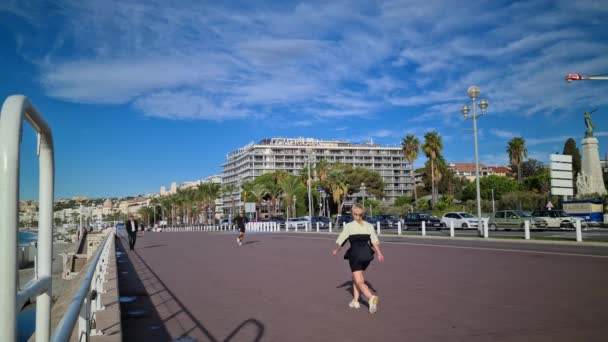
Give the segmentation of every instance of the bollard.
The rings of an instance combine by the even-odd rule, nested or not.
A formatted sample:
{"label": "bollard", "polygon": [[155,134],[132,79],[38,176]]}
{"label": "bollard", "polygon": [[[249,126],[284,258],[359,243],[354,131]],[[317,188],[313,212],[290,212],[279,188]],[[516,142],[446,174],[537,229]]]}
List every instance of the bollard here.
{"label": "bollard", "polygon": [[377,235],[379,236],[381,233],[380,226],[380,222],[377,222]]}
{"label": "bollard", "polygon": [[402,234],[402,230],[401,221],[398,221],[398,235],[401,235]]}
{"label": "bollard", "polygon": [[450,237],[454,237],[455,236],[454,231],[454,221],[450,221]]}
{"label": "bollard", "polygon": [[329,227],[329,233],[332,233],[332,223],[330,220]]}
{"label": "bollard", "polygon": [[530,239],[530,221],[528,220],[527,219],[524,223],[525,239],[528,240]]}
{"label": "bollard", "polygon": [[316,230],[318,234],[320,229],[320,224],[318,221],[316,224]]}
{"label": "bollard", "polygon": [[487,239],[488,238],[490,237],[490,233],[488,229],[488,221],[483,221],[485,220],[481,219],[481,222],[483,222],[483,237]]}
{"label": "bollard", "polygon": [[346,229],[345,228],[345,224],[347,223],[343,222],[342,230]]}
{"label": "bollard", "polygon": [[423,221],[421,223],[421,230],[422,236],[426,236],[426,225],[425,223],[427,222]]}
{"label": "bollard", "polygon": [[581,222],[582,221],[578,220],[576,222],[576,241],[578,242],[582,242],[582,237]]}

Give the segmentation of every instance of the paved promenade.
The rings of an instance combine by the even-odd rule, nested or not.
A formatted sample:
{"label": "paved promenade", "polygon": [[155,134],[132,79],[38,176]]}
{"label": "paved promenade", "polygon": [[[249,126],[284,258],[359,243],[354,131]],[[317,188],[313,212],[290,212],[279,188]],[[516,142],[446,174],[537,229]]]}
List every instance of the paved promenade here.
{"label": "paved promenade", "polygon": [[[449,242],[444,240],[387,238],[382,245],[386,260],[383,265],[374,261],[366,273],[366,279],[380,297],[379,312],[369,315],[366,304],[359,310],[349,308],[351,280],[347,262],[341,257],[331,257],[335,236],[308,234],[250,234],[242,247],[237,246],[234,234],[197,232],[163,233],[148,233],[137,240],[136,251],[125,251],[118,261],[121,296],[136,296],[134,301],[121,303],[124,341],[166,341],[188,336],[199,341],[605,341],[608,337],[608,249],[603,247],[459,241]],[[126,240],[118,248],[126,249]]]}

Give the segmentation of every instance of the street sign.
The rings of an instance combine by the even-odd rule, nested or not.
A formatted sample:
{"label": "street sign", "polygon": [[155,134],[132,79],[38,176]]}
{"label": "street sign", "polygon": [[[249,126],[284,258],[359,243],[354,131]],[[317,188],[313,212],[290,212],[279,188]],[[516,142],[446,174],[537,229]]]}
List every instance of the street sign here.
{"label": "street sign", "polygon": [[570,155],[555,154],[551,154],[550,157],[551,162],[555,162],[572,163],[572,156]]}
{"label": "street sign", "polygon": [[572,196],[573,196],[573,189],[571,188],[553,188],[552,186],[551,190],[551,194],[553,195]]}
{"label": "street sign", "polygon": [[551,163],[550,167],[551,173],[551,194],[556,195],[569,196],[573,196],[573,187],[572,156],[570,155],[551,154],[550,157]]}
{"label": "street sign", "polygon": [[555,187],[572,188],[573,186],[572,187],[573,184],[572,179],[551,179],[551,187]]}
{"label": "street sign", "polygon": [[245,211],[248,213],[252,213],[256,212],[256,203],[254,202],[249,202],[245,203]]}
{"label": "street sign", "polygon": [[562,171],[572,171],[572,164],[564,163],[553,163],[552,161],[551,166],[551,170]]}
{"label": "street sign", "polygon": [[546,203],[546,207],[549,211],[550,210],[553,208],[553,203],[552,205],[551,201],[548,201],[547,205]]}
{"label": "street sign", "polygon": [[554,179],[573,179],[573,173],[570,171],[555,171],[551,170],[551,178]]}

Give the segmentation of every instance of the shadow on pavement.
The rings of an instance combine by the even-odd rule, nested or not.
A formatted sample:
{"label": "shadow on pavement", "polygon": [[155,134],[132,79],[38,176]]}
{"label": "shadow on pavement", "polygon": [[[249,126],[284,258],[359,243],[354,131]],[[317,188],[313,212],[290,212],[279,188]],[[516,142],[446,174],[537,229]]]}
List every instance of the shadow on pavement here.
{"label": "shadow on pavement", "polygon": [[[245,341],[260,342],[264,334],[265,326],[259,321],[252,318],[240,323],[229,335],[226,339],[219,339],[210,332],[182,303],[149,266],[137,252],[138,249],[158,247],[162,244],[138,248],[122,255],[124,262],[119,264],[119,274],[124,275],[120,265],[126,265],[125,269],[129,268],[128,278],[120,278],[121,297],[126,296],[137,296],[137,300],[130,303],[121,303],[121,310],[123,314],[123,340],[128,341],[170,341],[182,338],[189,338],[198,341],[209,341],[213,342],[226,341]],[[119,246],[124,250],[121,242],[116,241]],[[260,242],[258,241],[250,241],[249,243]]]}

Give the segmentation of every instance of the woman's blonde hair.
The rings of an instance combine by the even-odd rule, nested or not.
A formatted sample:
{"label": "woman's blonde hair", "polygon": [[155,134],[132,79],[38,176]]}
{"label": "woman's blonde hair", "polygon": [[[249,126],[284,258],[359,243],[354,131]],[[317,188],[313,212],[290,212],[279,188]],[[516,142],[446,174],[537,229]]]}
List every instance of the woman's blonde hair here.
{"label": "woman's blonde hair", "polygon": [[363,212],[361,213],[364,214],[366,213],[365,207],[364,207],[360,204],[359,203],[355,203],[355,205],[354,203],[351,209],[351,214],[353,209],[359,209]]}

